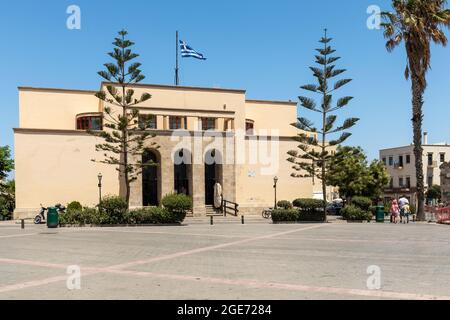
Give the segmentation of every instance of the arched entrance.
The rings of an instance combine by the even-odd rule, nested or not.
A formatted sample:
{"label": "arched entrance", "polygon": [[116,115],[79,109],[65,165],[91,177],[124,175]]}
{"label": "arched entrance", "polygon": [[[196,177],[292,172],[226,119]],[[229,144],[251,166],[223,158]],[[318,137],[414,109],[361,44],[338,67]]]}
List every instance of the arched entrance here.
{"label": "arched entrance", "polygon": [[174,153],[174,189],[176,193],[181,194],[192,195],[191,191],[192,191],[191,181],[192,173],[192,157],[190,151],[185,149],[181,149]]}
{"label": "arched entrance", "polygon": [[160,167],[160,156],[156,151],[146,149],[142,156],[142,163],[145,164],[149,163],[153,163],[156,165],[144,166],[142,173],[142,192],[143,206],[158,206],[160,201]]}
{"label": "arched entrance", "polygon": [[214,205],[214,186],[216,182],[220,183],[223,187],[222,176],[222,158],[220,152],[216,150],[211,150],[205,153],[205,159],[205,205]]}

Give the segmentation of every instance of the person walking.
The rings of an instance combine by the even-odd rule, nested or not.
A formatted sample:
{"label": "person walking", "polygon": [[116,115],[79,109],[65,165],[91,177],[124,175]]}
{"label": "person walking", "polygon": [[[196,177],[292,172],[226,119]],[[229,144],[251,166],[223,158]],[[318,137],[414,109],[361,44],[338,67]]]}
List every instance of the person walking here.
{"label": "person walking", "polygon": [[405,204],[403,208],[403,223],[408,223],[409,225],[410,215],[411,213],[410,206],[409,204]]}
{"label": "person walking", "polygon": [[400,211],[397,200],[395,199],[393,199],[391,203],[390,214],[391,212],[391,222],[397,224],[399,220]]}
{"label": "person walking", "polygon": [[404,194],[400,199],[399,198],[398,205],[400,210],[400,214],[401,220],[399,221],[403,222],[403,218],[405,215],[404,209],[405,205],[408,205],[409,207],[409,201]]}

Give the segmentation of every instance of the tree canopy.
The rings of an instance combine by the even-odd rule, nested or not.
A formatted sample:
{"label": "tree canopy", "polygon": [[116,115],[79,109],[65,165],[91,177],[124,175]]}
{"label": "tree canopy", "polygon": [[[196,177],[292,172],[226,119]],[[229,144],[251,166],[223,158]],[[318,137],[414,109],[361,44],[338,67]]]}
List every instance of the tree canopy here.
{"label": "tree canopy", "polygon": [[0,147],[0,181],[1,181],[7,178],[9,172],[10,173],[14,168],[14,162],[11,158],[11,152],[9,146],[3,146],[5,147]]}
{"label": "tree canopy", "polygon": [[351,198],[355,196],[363,196],[373,198],[379,197],[383,189],[389,182],[389,177],[383,164],[379,161],[375,160],[369,163],[363,150],[359,147],[347,147],[338,147],[335,157],[329,162],[328,175],[327,180],[329,184],[338,187],[341,195],[346,198]]}

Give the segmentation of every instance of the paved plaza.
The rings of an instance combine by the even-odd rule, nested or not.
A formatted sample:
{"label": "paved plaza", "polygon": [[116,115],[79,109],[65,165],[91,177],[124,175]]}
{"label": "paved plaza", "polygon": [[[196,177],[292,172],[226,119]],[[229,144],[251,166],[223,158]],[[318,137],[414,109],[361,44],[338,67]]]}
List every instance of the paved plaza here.
{"label": "paved plaza", "polygon": [[[213,226],[201,221],[188,220],[185,226],[173,227],[165,226],[118,228],[74,228],[48,229],[44,226],[26,225],[24,231],[15,223],[0,223],[0,299],[253,299],[450,299],[450,230],[448,226],[429,224],[394,225],[388,224],[352,224],[344,223],[275,225],[262,221],[250,221],[246,224],[218,222]],[[67,266],[79,266],[81,271],[81,289],[68,290]],[[367,281],[372,275],[367,272],[371,265],[380,270],[381,290],[368,288]]]}

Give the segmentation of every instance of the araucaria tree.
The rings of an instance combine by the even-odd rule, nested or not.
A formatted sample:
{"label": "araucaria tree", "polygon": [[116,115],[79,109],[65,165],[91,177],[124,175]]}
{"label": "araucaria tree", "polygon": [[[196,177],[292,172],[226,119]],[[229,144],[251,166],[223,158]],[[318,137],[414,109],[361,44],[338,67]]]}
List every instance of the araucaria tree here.
{"label": "araucaria tree", "polygon": [[[120,30],[119,37],[115,38],[113,52],[108,53],[116,62],[105,64],[106,70],[97,73],[108,82],[106,86],[106,91],[102,90],[96,93],[96,97],[105,102],[104,109],[103,131],[92,131],[91,133],[104,139],[105,143],[96,145],[97,151],[103,152],[104,159],[98,162],[110,165],[116,166],[120,177],[121,195],[129,206],[130,196],[130,184],[137,179],[144,166],[155,164],[150,163],[142,163],[141,156],[144,149],[144,142],[155,135],[138,127],[138,118],[139,114],[138,105],[150,99],[151,95],[144,92],[138,99],[134,97],[135,92],[131,87],[135,84],[141,82],[145,77],[140,70],[141,64],[136,62],[130,62],[139,56],[130,49],[135,43],[126,39],[128,33]],[[156,142],[152,142],[147,146],[156,146]]]}
{"label": "araucaria tree", "polygon": [[341,69],[337,69],[334,63],[341,58],[332,55],[335,52],[329,44],[333,39],[327,37],[327,30],[325,30],[325,36],[319,41],[324,47],[315,50],[320,54],[316,56],[316,62],[319,66],[310,68],[318,84],[311,84],[303,86],[300,88],[318,95],[320,100],[319,103],[309,97],[303,96],[299,97],[301,106],[320,115],[320,126],[315,126],[313,122],[301,116],[293,126],[303,131],[294,138],[301,144],[298,147],[301,151],[290,151],[288,161],[294,164],[293,168],[297,171],[291,175],[300,178],[311,177],[315,177],[322,182],[324,209],[324,220],[326,220],[326,210],[327,164],[333,156],[333,150],[352,135],[346,130],[352,127],[358,122],[359,118],[350,118],[346,120],[340,125],[336,125],[337,117],[335,112],[347,106],[353,97],[345,96],[333,101],[333,95],[336,91],[352,81],[351,79],[332,80],[343,73],[347,70]]}
{"label": "araucaria tree", "polygon": [[14,168],[14,162],[11,158],[11,152],[9,147],[7,146],[3,146],[5,147],[0,147],[0,192],[2,187],[7,187],[1,183],[7,178],[9,172],[11,172]]}
{"label": "araucaria tree", "polygon": [[426,74],[430,67],[431,57],[431,53],[430,46],[433,41],[436,44],[446,46],[447,42],[447,38],[442,29],[450,26],[450,10],[446,9],[446,0],[393,0],[392,5],[395,12],[382,12],[383,21],[382,26],[384,30],[384,35],[388,40],[386,46],[388,51],[390,52],[403,42],[405,46],[407,57],[407,64],[405,74],[406,79],[411,79],[412,87],[412,116],[414,151],[417,183],[417,198],[418,204],[417,208],[418,220],[425,220],[424,203],[424,179],[422,155],[423,154],[422,141],[422,129],[423,113],[422,108],[424,103],[423,96],[427,87]]}

